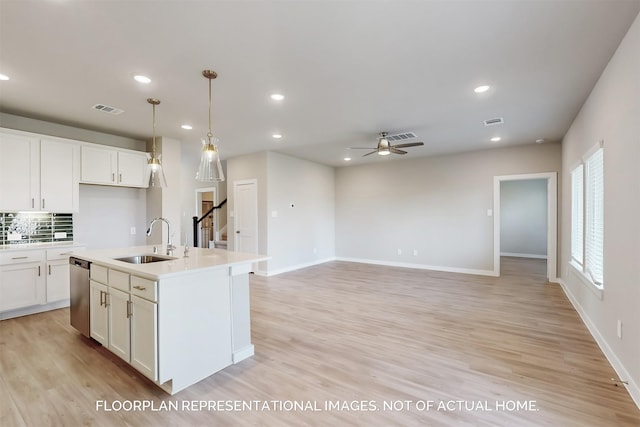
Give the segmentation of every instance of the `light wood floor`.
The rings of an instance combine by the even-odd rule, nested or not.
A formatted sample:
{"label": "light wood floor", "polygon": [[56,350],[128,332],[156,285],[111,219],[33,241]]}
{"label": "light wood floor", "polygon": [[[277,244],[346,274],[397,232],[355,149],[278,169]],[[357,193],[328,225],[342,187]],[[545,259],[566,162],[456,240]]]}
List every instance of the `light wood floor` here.
{"label": "light wood floor", "polygon": [[[611,385],[614,372],[558,285],[544,282],[545,261],[504,258],[501,278],[494,278],[338,262],[333,262],[269,278],[252,276],[252,333],[256,356],[217,373],[173,397],[166,394],[107,351],[69,327],[67,309],[0,322],[0,426],[147,426],[247,425],[375,426],[640,426],[640,413],[624,388]],[[267,401],[271,410],[223,412],[204,411],[143,411],[133,412],[96,410],[96,402],[103,400],[110,405],[122,401],[147,401],[159,409],[162,403],[198,401]],[[361,410],[301,411],[274,410],[272,401],[315,402],[320,410],[328,401],[357,408],[353,401],[366,401]],[[384,401],[411,401],[405,409],[383,410]],[[495,404],[513,405],[514,400],[536,411],[508,411]],[[441,404],[453,410],[437,409]]]}

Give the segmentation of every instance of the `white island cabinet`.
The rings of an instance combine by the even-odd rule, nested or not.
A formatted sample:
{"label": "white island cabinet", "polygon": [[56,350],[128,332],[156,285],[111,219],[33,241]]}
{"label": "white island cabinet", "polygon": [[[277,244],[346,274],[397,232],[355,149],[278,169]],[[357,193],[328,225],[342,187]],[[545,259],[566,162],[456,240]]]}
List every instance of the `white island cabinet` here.
{"label": "white island cabinet", "polygon": [[191,248],[188,258],[183,256],[183,248],[177,248],[173,259],[143,264],[135,264],[117,260],[128,256],[153,254],[153,247],[146,247],[86,251],[76,256],[91,262],[90,275],[90,296],[91,337],[120,357],[167,392],[173,394],[231,365],[253,355],[254,351],[251,341],[249,310],[249,274],[253,263],[266,260],[265,256],[214,249]]}

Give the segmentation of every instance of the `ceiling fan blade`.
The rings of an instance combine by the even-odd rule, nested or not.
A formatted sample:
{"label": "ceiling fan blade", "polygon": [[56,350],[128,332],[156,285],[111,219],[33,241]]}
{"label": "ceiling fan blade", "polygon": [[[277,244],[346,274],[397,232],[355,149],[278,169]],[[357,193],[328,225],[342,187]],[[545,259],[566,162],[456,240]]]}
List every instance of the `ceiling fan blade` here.
{"label": "ceiling fan blade", "polygon": [[390,152],[396,154],[403,154],[401,155],[407,154],[407,152],[402,150],[397,149],[394,147],[390,147]]}
{"label": "ceiling fan blade", "polygon": [[406,148],[408,147],[421,146],[425,144],[422,142],[414,142],[412,143],[407,143],[394,145],[391,147],[400,148]]}
{"label": "ceiling fan blade", "polygon": [[372,151],[362,156],[364,157],[372,154],[377,153],[377,150],[373,150],[375,151]]}
{"label": "ceiling fan blade", "polygon": [[364,149],[371,150],[376,148],[368,147],[349,147],[349,149]]}

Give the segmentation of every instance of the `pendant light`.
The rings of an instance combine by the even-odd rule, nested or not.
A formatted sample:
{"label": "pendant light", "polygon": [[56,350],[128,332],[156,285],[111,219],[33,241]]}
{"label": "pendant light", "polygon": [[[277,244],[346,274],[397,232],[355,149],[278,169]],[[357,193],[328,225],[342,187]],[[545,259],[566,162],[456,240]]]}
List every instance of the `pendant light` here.
{"label": "pendant light", "polygon": [[209,80],[209,115],[208,130],[206,138],[202,138],[202,150],[200,163],[196,175],[196,180],[204,182],[215,182],[224,181],[225,179],[217,146],[219,139],[213,136],[211,129],[211,80],[217,78],[217,73],[212,70],[203,70],[202,75]]}
{"label": "pendant light", "polygon": [[153,111],[153,129],[152,152],[147,154],[148,161],[147,166],[145,182],[149,182],[149,187],[167,187],[167,183],[164,174],[161,163],[161,155],[156,153],[156,132],[155,107],[160,104],[160,100],[153,98],[148,98],[147,102],[152,105]]}

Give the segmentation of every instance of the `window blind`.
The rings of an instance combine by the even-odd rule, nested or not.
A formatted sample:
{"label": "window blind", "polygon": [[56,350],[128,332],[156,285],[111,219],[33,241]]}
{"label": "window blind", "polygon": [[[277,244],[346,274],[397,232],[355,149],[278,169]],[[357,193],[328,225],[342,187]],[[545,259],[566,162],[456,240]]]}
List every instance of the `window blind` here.
{"label": "window blind", "polygon": [[599,149],[587,159],[585,163],[586,168],[585,179],[586,188],[585,195],[586,202],[585,211],[585,271],[597,285],[603,285],[603,257],[604,211],[604,178],[603,149]]}
{"label": "window blind", "polygon": [[584,240],[583,236],[584,226],[583,220],[584,212],[584,206],[583,202],[584,192],[584,166],[581,164],[571,172],[571,213],[572,217],[571,224],[571,255],[573,259],[581,265],[583,265]]}

